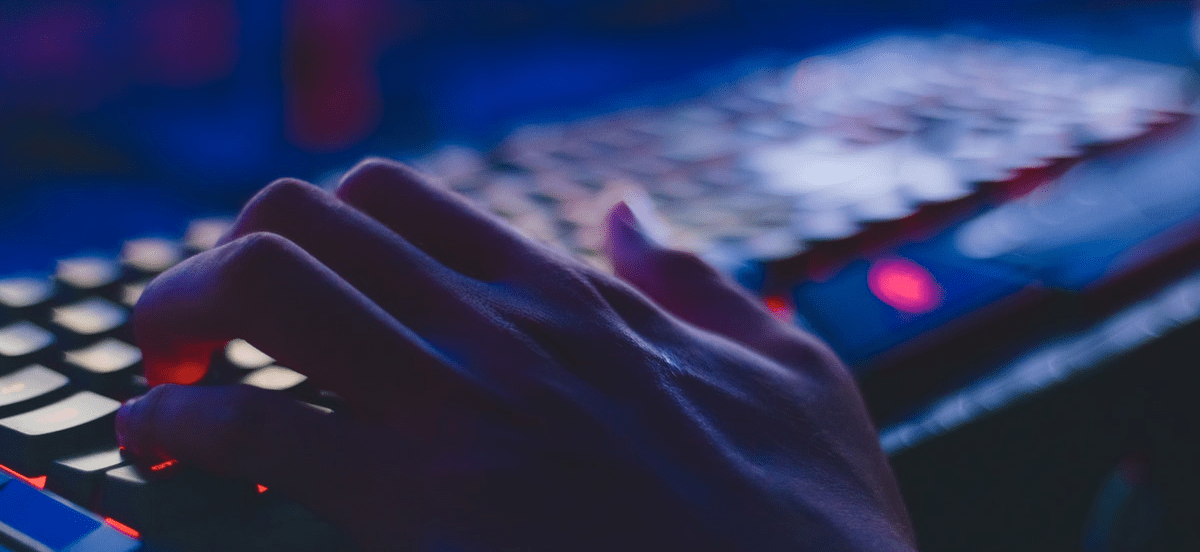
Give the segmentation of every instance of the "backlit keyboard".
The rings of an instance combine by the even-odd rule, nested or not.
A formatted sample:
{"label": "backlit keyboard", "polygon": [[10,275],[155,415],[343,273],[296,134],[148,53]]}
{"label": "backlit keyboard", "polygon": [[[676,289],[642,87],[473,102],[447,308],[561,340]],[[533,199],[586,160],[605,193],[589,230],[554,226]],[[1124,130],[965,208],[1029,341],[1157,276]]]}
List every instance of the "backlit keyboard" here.
{"label": "backlit keyboard", "polygon": [[[520,126],[490,152],[450,145],[407,161],[512,222],[521,231],[603,268],[601,221],[610,206],[623,199],[653,222],[650,231],[666,244],[696,251],[762,294],[769,307],[818,333],[855,367],[876,417],[888,424],[883,443],[893,452],[964,424],[971,416],[1066,376],[1035,371],[1055,349],[1033,355],[960,395],[947,394],[1051,333],[1086,342],[1095,321],[1121,311],[1191,271],[1195,250],[1186,228],[1200,211],[1200,154],[1184,145],[1196,133],[1190,122],[1189,73],[1173,67],[1095,56],[1039,44],[997,43],[959,38],[890,37],[796,63],[758,67],[693,98],[662,107],[636,107],[578,121]],[[146,391],[128,315],[148,281],[188,255],[213,247],[228,219],[194,220],[181,239],[141,238],[126,242],[118,253],[62,258],[51,274],[0,279],[0,551],[349,550],[337,533],[260,486],[215,479],[172,463],[136,465],[118,451],[111,426],[119,402]],[[247,343],[234,340],[214,358],[222,381],[280,390],[319,406],[336,409],[336,400]],[[1004,343],[962,347],[993,335],[1009,336]],[[1195,313],[1179,311],[1172,320],[1181,324]],[[1171,298],[1196,294],[1192,283]]]}

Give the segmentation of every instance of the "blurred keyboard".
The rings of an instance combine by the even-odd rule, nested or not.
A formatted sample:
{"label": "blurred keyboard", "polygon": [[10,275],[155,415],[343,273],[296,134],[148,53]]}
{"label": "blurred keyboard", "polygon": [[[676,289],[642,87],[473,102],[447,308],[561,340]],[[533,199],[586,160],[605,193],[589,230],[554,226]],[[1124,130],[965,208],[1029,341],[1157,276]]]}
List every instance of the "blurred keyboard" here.
{"label": "blurred keyboard", "polygon": [[[1052,335],[1070,333],[1182,276],[1195,252],[1169,239],[1190,240],[1186,225],[1200,213],[1200,140],[1190,122],[1197,83],[1191,70],[1026,42],[994,42],[958,37],[888,36],[827,54],[723,79],[702,96],[661,107],[638,107],[569,122],[520,127],[489,153],[451,145],[409,161],[508,219],[531,237],[561,247],[603,268],[601,220],[610,205],[623,198],[653,222],[651,232],[668,245],[694,251],[764,296],[770,306],[823,337],[856,371],[878,422],[893,423]],[[1170,263],[1169,270],[1136,264]]]}
{"label": "blurred keyboard", "polygon": [[[652,222],[650,230],[663,243],[697,252],[762,294],[769,307],[820,334],[855,368],[876,418],[888,423],[884,444],[893,451],[960,424],[973,415],[1060,380],[1076,368],[1034,373],[1057,349],[1047,349],[988,380],[981,376],[1054,339],[1071,352],[1099,340],[1108,344],[1087,354],[1111,355],[1126,321],[1161,300],[1175,306],[1168,319],[1180,324],[1196,314],[1175,303],[1195,306],[1196,232],[1200,200],[1200,135],[1190,121],[1192,74],[1182,69],[1034,44],[947,38],[889,37],[795,63],[754,67],[694,98],[571,121],[519,127],[490,152],[450,145],[407,161],[511,221],[521,232],[604,268],[601,221],[610,206],[623,199]],[[119,254],[61,259],[52,274],[0,279],[0,551],[340,550],[349,548],[334,532],[262,487],[217,480],[173,464],[138,465],[118,451],[111,425],[120,401],[145,391],[138,349],[131,344],[128,312],[149,280],[189,255],[212,247],[228,220],[195,220],[181,239],[143,238],[126,242]],[[315,405],[337,408],[328,397],[245,342],[233,341],[214,360],[224,381],[282,390]],[[970,399],[951,393],[978,380]],[[931,412],[897,425],[941,398]],[[1139,340],[1162,329],[1148,325]]]}

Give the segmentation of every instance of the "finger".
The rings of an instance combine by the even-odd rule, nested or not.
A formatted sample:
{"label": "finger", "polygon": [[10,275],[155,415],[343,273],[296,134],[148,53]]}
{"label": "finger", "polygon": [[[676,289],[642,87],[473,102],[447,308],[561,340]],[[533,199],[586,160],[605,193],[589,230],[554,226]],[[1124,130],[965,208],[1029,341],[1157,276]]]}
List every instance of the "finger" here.
{"label": "finger", "polygon": [[623,201],[610,212],[607,221],[608,232],[606,246],[616,274],[633,285],[672,314],[696,326],[745,344],[759,343],[764,333],[776,332],[779,324],[749,293],[692,254],[662,247],[648,237],[630,208]]}
{"label": "finger", "polygon": [[349,171],[343,178],[336,195],[396,232],[440,262],[463,274],[486,281],[492,281],[523,275],[543,265],[549,250],[522,237],[502,221],[470,204],[465,198],[430,185],[426,179],[400,163],[382,159],[368,159]]}
{"label": "finger", "polygon": [[396,509],[414,497],[395,495],[381,496],[381,488],[394,492],[405,483],[388,479],[410,471],[395,463],[405,458],[405,454],[387,454],[386,443],[371,435],[366,427],[339,416],[322,413],[282,394],[240,385],[216,387],[164,385],[153,389],[143,397],[128,402],[118,411],[116,425],[120,445],[135,455],[158,459],[170,458],[221,475],[263,485],[312,509],[316,514],[347,530],[359,542],[394,542],[397,537],[381,540],[380,532],[394,528],[402,521],[394,516]]}
{"label": "finger", "polygon": [[353,403],[380,413],[395,409],[397,389],[411,398],[444,390],[466,381],[454,365],[342,279],[285,238],[272,234],[253,234],[190,258],[152,281],[134,309],[134,330],[143,352],[146,375],[152,384],[167,382],[192,383],[203,377],[211,351],[232,338],[243,338],[284,365],[310,376],[318,386],[337,392]]}
{"label": "finger", "polygon": [[483,285],[442,265],[378,222],[315,186],[296,180],[285,179],[272,183],[249,202],[222,241],[227,242],[255,233],[267,232],[280,235],[295,244],[425,339],[446,347],[455,339],[467,333],[479,339],[492,328],[482,318],[471,297],[484,292]]}

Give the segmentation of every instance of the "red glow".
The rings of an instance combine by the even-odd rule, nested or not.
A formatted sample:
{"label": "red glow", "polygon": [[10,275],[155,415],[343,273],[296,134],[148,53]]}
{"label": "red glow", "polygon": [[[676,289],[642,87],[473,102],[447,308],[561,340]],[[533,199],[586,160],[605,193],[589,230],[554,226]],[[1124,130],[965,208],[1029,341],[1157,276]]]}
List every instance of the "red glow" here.
{"label": "red glow", "polygon": [[150,466],[150,471],[160,471],[175,465],[179,462],[175,459],[171,459],[154,465]]}
{"label": "red glow", "polygon": [[267,487],[263,485],[259,484],[255,486],[257,487],[257,492],[261,494],[267,491]]}
{"label": "red glow", "polygon": [[868,285],[873,294],[887,304],[901,311],[917,314],[933,311],[943,303],[943,290],[930,273],[922,266],[906,259],[892,258],[879,261],[872,265],[868,273]]}
{"label": "red glow", "polygon": [[136,530],[110,517],[103,518],[108,525],[130,537],[136,539],[140,538],[140,533]]}
{"label": "red glow", "polygon": [[149,385],[154,386],[164,383],[193,384],[201,380],[208,370],[208,362],[204,360],[181,360],[173,363],[147,366],[146,375]]}
{"label": "red glow", "polygon": [[792,315],[790,306],[785,298],[778,296],[768,296],[763,299],[764,304],[768,311],[776,317],[782,319],[790,319]]}
{"label": "red glow", "polygon": [[4,465],[0,465],[0,470],[33,486],[40,489],[44,489],[46,481],[46,476],[28,477],[19,473]]}

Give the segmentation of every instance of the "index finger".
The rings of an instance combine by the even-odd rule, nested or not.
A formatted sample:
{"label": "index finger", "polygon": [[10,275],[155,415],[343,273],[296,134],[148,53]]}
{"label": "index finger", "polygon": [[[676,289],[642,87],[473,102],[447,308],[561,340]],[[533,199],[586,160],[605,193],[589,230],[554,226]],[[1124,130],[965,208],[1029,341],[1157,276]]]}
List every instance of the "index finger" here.
{"label": "index finger", "polygon": [[134,310],[134,327],[150,383],[195,383],[205,374],[210,353],[227,340],[241,337],[287,366],[307,375],[319,386],[340,394],[350,401],[381,413],[397,406],[397,391],[412,396],[469,384],[469,378],[423,340],[297,246],[274,234],[253,234],[191,258],[160,276],[149,285]]}

